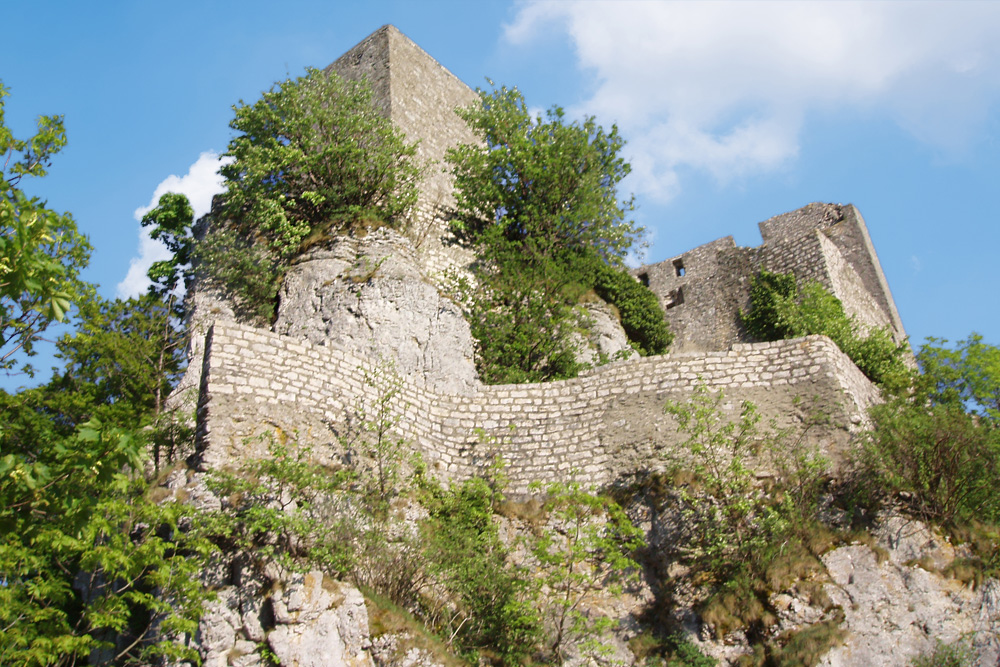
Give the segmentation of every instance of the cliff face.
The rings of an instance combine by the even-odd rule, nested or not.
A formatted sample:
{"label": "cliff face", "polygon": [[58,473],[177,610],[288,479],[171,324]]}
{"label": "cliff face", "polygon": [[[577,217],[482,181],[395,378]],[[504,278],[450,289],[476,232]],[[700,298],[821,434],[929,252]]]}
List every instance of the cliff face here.
{"label": "cliff face", "polygon": [[[744,400],[757,404],[764,420],[801,435],[800,444],[821,451],[837,466],[880,394],[831,340],[819,336],[761,344],[748,343],[735,316],[746,305],[749,277],[762,267],[820,281],[843,301],[848,311],[870,326],[889,326],[899,341],[906,337],[862,218],[853,206],[815,204],[761,223],[764,242],[760,248],[738,248],[728,237],[634,272],[660,297],[677,338],[670,355],[628,359],[587,371],[578,378],[540,385],[483,386],[476,376],[470,330],[447,288],[447,272],[462,272],[473,258],[448,231],[451,176],[431,168],[407,235],[381,229],[366,236],[337,239],[300,257],[281,285],[277,318],[270,330],[239,323],[224,299],[205,291],[193,292],[191,364],[177,396],[197,397],[197,449],[192,472],[171,479],[173,494],[217,508],[225,501],[206,491],[205,476],[269,454],[256,436],[268,433],[291,438],[331,468],[355,457],[342,434],[366,411],[383,408],[395,438],[420,455],[431,477],[451,483],[487,474],[498,459],[504,461],[511,494],[527,494],[533,484],[576,480],[592,488],[663,471],[686,437],[662,406],[689,399],[699,387],[726,393],[721,408],[727,418],[736,418]],[[819,604],[795,586],[775,591],[771,604],[782,611],[774,635],[827,621],[842,628],[842,642],[822,658],[823,665],[903,665],[935,644],[972,636],[982,664],[998,664],[1000,589],[994,580],[972,590],[939,574],[962,553],[924,525],[886,514],[876,528],[876,543],[843,545],[822,555],[823,569],[809,585],[823,589],[830,603]],[[220,591],[194,638],[207,665],[263,665],[268,652],[287,665],[423,665],[437,660],[400,633],[371,631],[364,597],[353,587],[315,572],[294,575],[227,557],[205,580]],[[475,140],[451,110],[476,99],[474,93],[390,25],[375,33],[330,66],[345,76],[368,76],[381,109],[420,145],[420,158],[432,165],[454,143]],[[641,633],[651,608],[669,598],[668,616],[706,653],[726,663],[747,655],[751,642],[738,632],[716,639],[713,628],[698,619],[699,590],[672,590],[681,561],[677,543],[687,520],[681,513],[633,498],[625,507],[649,543],[639,584],[625,594],[597,593],[585,602],[589,613],[616,621],[604,637],[619,662],[638,665],[629,643]],[[600,325],[588,346],[610,356],[628,344],[612,313],[596,304],[590,314]],[[503,540],[526,568],[536,565],[518,545],[539,526],[516,516],[503,519]],[[417,537],[426,508],[401,499],[392,526],[399,533]],[[397,376],[391,392],[374,379],[392,368]],[[566,664],[589,664],[579,651],[570,651]],[[829,419],[805,429],[818,410]],[[567,528],[553,523],[543,528],[563,534]],[[758,475],[767,478],[772,472],[761,462]]]}

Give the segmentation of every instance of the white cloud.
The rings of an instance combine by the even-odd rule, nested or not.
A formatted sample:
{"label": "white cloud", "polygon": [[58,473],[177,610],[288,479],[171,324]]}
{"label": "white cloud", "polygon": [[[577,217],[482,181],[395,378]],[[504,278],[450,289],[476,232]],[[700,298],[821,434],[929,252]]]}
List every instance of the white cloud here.
{"label": "white cloud", "polygon": [[683,166],[706,170],[722,182],[751,173],[784,168],[798,155],[801,133],[810,113],[854,109],[886,114],[917,138],[947,153],[961,152],[973,142],[1000,95],[1000,3],[814,2],[570,2],[546,0],[521,5],[513,22],[506,27],[506,39],[521,46],[550,37],[553,30],[564,29],[575,45],[579,66],[595,73],[595,94],[577,109],[618,124],[630,141],[637,190],[665,200],[679,189],[677,169]]}
{"label": "white cloud", "polygon": [[[202,152],[184,176],[170,175],[156,187],[148,205],[137,208],[134,213],[135,220],[140,221],[147,212],[156,206],[161,196],[169,192],[184,194],[189,198],[196,220],[210,211],[212,196],[224,190],[224,179],[218,172],[223,165],[230,162],[232,158],[225,158],[212,151]],[[119,298],[127,298],[139,295],[147,290],[150,284],[146,274],[152,264],[157,261],[168,259],[170,254],[162,243],[150,238],[148,228],[141,228],[139,232],[138,256],[131,259],[127,275],[116,287]]]}

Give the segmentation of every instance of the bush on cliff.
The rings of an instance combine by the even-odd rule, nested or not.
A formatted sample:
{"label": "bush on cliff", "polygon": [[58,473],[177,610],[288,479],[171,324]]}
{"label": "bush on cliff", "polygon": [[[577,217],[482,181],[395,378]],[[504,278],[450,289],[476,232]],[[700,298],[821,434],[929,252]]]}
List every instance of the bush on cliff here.
{"label": "bush on cliff", "polygon": [[344,230],[403,225],[416,200],[420,171],[414,161],[416,149],[374,104],[371,88],[365,81],[349,81],[332,72],[309,69],[305,76],[280,82],[253,104],[240,103],[234,106],[235,117],[229,126],[239,133],[230,142],[226,156],[233,159],[220,170],[227,180],[221,208],[213,213],[213,223],[195,254],[204,275],[232,299],[239,314],[264,324],[272,318],[276,291],[290,262],[312,243]]}
{"label": "bush on cliff", "polygon": [[240,134],[231,140],[226,155],[234,159],[221,169],[227,188],[224,197],[224,216],[247,237],[264,241],[272,252],[285,260],[299,252],[301,242],[316,229],[338,230],[361,220],[399,226],[416,201],[419,172],[414,163],[415,146],[405,142],[402,133],[374,106],[371,87],[365,82],[347,80],[332,72],[309,69],[305,76],[279,82],[252,105],[241,102],[234,107],[235,115],[229,126]]}
{"label": "bush on cliff", "polygon": [[[637,297],[635,291],[649,290],[639,283],[632,289],[622,286],[621,267],[624,256],[641,238],[643,230],[625,215],[634,209],[632,199],[618,200],[618,185],[631,169],[620,155],[624,143],[614,125],[608,132],[591,117],[579,122],[567,122],[562,108],[554,107],[543,117],[532,117],[519,90],[503,88],[480,92],[481,103],[458,112],[483,141],[481,145],[462,145],[447,153],[455,178],[458,217],[454,228],[476,247],[481,261],[474,269],[478,287],[469,295],[471,327],[479,345],[478,366],[486,382],[543,381],[574,376],[579,370],[570,336],[582,323],[576,307],[581,296],[595,287],[620,308],[628,337],[642,354],[663,352],[670,338],[657,299]],[[512,313],[506,326],[497,326],[504,313]]]}
{"label": "bush on cliff", "polygon": [[[940,523],[964,525],[975,523],[997,526],[1000,522],[1000,496],[995,492],[1000,483],[1000,416],[995,406],[1000,391],[1000,348],[983,343],[981,337],[972,335],[953,349],[945,346],[946,341],[930,339],[916,356],[922,373],[916,377],[910,391],[872,409],[873,428],[864,441],[858,457],[865,479],[861,487],[868,490],[868,495],[898,497],[918,516]],[[1000,567],[1000,556],[993,553],[994,567]]]}

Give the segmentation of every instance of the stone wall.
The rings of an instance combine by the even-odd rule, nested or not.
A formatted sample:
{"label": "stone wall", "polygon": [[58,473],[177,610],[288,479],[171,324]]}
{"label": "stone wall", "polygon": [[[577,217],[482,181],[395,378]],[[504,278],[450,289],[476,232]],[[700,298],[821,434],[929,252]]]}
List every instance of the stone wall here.
{"label": "stone wall", "polygon": [[478,138],[454,111],[478,102],[477,94],[392,25],[387,25],[380,28],[326,68],[350,79],[367,78],[373,89],[376,105],[406,136],[408,140],[417,144],[417,160],[424,170],[418,201],[408,225],[410,234],[419,250],[427,276],[440,277],[450,270],[461,270],[474,260],[471,251],[460,246],[447,227],[454,208],[453,177],[446,171],[445,156],[448,149],[460,144],[478,143]]}
{"label": "stone wall", "polygon": [[[725,409],[735,415],[743,399],[756,402],[765,418],[793,428],[802,425],[812,410],[826,411],[833,424],[810,430],[806,438],[836,459],[848,442],[853,427],[862,423],[866,409],[879,399],[876,390],[832,342],[822,336],[770,343],[739,345],[727,352],[667,355],[617,363],[595,369],[578,378],[539,385],[479,386],[473,394],[439,394],[418,378],[401,378],[400,391],[390,407],[400,419],[398,431],[442,478],[466,478],[498,454],[506,461],[513,491],[525,491],[529,483],[564,480],[575,474],[590,484],[604,484],[626,474],[659,466],[661,453],[671,451],[683,438],[662,408],[665,400],[687,400],[699,382],[726,393]],[[279,431],[321,451],[338,447],[336,433],[361,410],[371,410],[380,396],[375,363],[331,346],[319,347],[299,340],[229,322],[216,321],[206,342],[199,407],[199,459],[203,469],[222,467],[262,453],[261,446],[246,440],[263,431]],[[492,444],[477,437],[477,428],[494,439]]]}
{"label": "stone wall", "polygon": [[762,269],[795,275],[798,280],[819,282],[841,300],[847,313],[868,327],[889,327],[896,341],[905,341],[905,333],[863,220],[855,207],[830,204],[811,204],[801,209],[772,218],[759,224],[764,243],[754,248],[736,247],[731,236],[722,238],[660,263],[639,268],[633,272],[659,296],[675,338],[674,349],[681,351],[724,350],[736,343],[750,341],[739,322],[739,312],[748,308],[751,277]]}

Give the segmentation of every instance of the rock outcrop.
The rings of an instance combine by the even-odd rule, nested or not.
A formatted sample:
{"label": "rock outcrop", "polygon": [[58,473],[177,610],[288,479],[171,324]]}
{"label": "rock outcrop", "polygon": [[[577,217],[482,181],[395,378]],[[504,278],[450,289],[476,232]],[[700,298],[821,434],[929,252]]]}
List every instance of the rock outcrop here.
{"label": "rock outcrop", "polygon": [[306,254],[289,271],[281,288],[275,332],[306,340],[318,345],[335,345],[360,357],[394,364],[397,372],[405,377],[419,378],[436,391],[458,394],[467,393],[478,381],[473,359],[473,339],[459,305],[445,296],[421,271],[419,262],[409,239],[391,230],[379,229],[361,238],[343,237]]}
{"label": "rock outcrop", "polygon": [[271,653],[281,665],[303,667],[373,667],[367,609],[362,595],[354,586],[333,580],[317,571],[277,579],[272,585],[257,577],[221,577],[226,583],[217,589],[217,599],[208,604],[193,642],[199,647],[204,667],[263,667],[268,664],[264,653]]}

